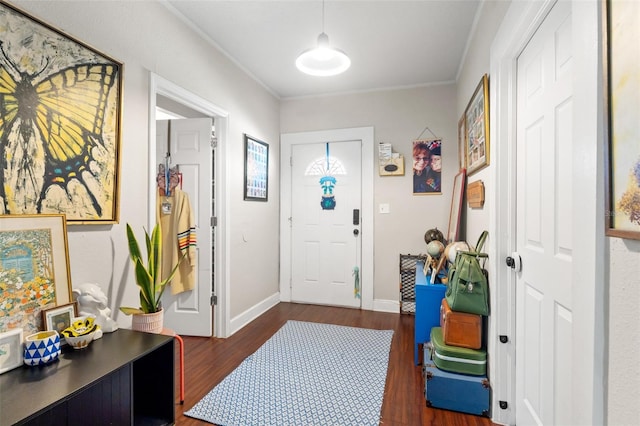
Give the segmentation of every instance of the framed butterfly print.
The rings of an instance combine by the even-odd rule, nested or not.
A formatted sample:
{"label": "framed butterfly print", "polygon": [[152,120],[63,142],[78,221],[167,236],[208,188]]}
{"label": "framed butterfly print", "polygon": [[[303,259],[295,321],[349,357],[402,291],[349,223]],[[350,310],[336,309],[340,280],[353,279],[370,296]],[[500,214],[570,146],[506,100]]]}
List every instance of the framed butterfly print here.
{"label": "framed butterfly print", "polygon": [[0,214],[64,214],[69,224],[102,224],[119,222],[119,187],[122,87],[123,64],[4,2],[0,2]]}

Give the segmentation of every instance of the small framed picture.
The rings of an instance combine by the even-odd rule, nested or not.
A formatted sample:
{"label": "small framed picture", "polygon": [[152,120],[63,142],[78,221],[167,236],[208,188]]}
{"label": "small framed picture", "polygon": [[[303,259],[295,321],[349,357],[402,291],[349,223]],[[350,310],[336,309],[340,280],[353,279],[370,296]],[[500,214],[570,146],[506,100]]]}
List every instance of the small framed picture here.
{"label": "small framed picture", "polygon": [[58,306],[48,309],[42,311],[42,320],[45,331],[54,330],[60,333],[65,329],[70,326],[74,318],[78,317],[78,306],[76,301],[70,303]]}
{"label": "small framed picture", "polygon": [[0,374],[13,369],[22,365],[23,361],[22,340],[23,342],[23,330],[19,328],[0,333]]}
{"label": "small framed picture", "polygon": [[269,155],[269,145],[246,134],[244,135],[245,145],[245,165],[244,188],[244,200],[257,201],[268,201],[268,177]]}

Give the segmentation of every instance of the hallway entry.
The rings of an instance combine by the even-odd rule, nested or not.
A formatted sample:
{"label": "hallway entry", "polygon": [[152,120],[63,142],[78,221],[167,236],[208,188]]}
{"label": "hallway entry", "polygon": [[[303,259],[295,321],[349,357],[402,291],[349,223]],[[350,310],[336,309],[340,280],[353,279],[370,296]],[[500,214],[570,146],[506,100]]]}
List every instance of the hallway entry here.
{"label": "hallway entry", "polygon": [[281,205],[280,230],[281,234],[280,301],[297,301],[305,303],[358,307],[373,310],[373,189],[374,153],[373,127],[281,134]]}

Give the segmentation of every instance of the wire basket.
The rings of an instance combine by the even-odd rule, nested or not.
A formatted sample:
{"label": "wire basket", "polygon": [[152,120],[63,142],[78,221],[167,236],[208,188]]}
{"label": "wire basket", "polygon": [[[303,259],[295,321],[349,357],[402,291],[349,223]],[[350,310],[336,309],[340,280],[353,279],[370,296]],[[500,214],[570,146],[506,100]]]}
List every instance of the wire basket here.
{"label": "wire basket", "polygon": [[416,265],[417,261],[425,261],[425,255],[414,255],[408,254],[406,255],[400,254],[399,263],[400,285],[400,314],[415,314],[416,307],[415,304],[415,283]]}

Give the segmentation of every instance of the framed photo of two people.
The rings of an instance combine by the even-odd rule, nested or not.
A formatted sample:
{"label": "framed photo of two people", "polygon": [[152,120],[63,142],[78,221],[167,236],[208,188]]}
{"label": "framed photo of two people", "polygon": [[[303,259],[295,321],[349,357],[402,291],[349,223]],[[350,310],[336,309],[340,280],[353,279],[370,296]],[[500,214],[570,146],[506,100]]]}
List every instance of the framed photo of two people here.
{"label": "framed photo of two people", "polygon": [[442,163],[441,154],[442,143],[441,139],[435,139],[425,140],[422,139],[413,141],[412,157],[413,157],[413,195],[437,194],[441,194],[441,168]]}

